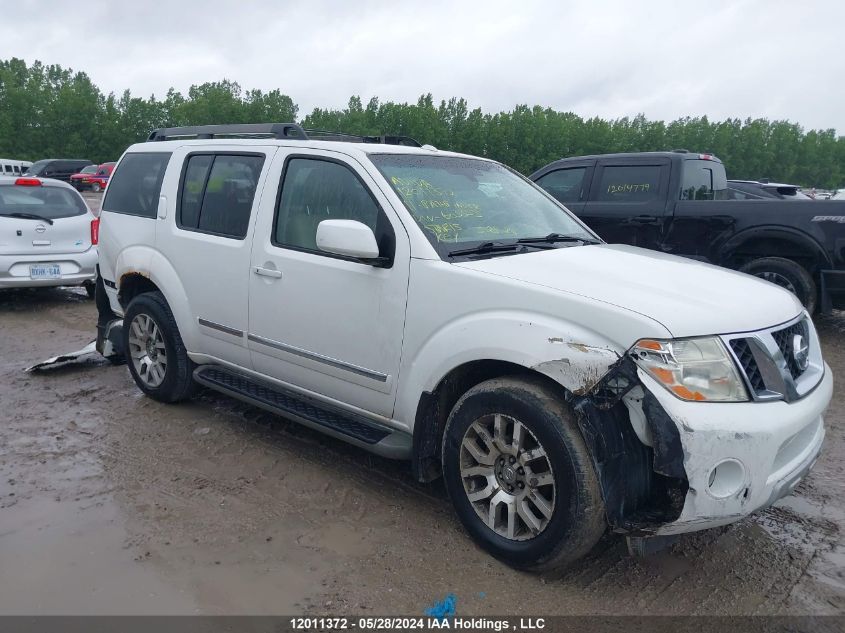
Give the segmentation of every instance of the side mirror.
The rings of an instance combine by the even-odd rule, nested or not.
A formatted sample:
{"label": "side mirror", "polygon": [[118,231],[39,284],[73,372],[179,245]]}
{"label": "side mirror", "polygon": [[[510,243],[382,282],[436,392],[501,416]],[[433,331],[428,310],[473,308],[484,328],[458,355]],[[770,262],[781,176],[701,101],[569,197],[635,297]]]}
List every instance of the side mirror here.
{"label": "side mirror", "polygon": [[324,220],[318,224],[316,236],[316,244],[319,249],[326,252],[366,260],[376,260],[379,255],[379,250],[373,231],[363,223],[352,220]]}

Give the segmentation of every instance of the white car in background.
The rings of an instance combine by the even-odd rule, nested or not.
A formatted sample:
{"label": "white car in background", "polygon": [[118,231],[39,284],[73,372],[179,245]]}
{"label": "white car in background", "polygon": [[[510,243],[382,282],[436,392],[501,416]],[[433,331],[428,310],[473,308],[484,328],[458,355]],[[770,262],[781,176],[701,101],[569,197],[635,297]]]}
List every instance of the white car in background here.
{"label": "white car in background", "polygon": [[12,177],[0,176],[0,289],[10,288],[83,285],[93,298],[97,258],[97,241],[99,221],[92,213],[83,199],[69,184],[56,180],[25,177]]}
{"label": "white car in background", "polygon": [[835,200],[845,200],[845,189],[838,189],[830,199]]}

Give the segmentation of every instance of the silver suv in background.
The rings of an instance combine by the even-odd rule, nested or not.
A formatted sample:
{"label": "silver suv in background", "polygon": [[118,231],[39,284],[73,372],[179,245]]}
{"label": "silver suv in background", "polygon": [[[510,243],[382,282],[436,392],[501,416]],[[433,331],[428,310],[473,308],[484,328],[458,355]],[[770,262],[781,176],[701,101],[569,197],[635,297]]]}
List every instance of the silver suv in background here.
{"label": "silver suv in background", "polygon": [[0,176],[0,289],[9,288],[83,285],[93,298],[97,258],[97,242],[99,221],[92,213],[79,193],[66,183],[55,180],[26,177],[17,178]]}

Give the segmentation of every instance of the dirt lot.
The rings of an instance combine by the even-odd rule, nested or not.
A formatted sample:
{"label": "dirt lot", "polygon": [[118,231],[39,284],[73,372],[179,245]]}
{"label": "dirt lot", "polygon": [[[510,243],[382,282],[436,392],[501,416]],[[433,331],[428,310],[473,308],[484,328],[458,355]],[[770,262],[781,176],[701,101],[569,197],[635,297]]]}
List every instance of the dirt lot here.
{"label": "dirt lot", "polygon": [[[670,550],[647,559],[628,558],[623,541],[608,538],[582,566],[555,580],[510,571],[477,549],[458,525],[441,486],[414,484],[405,464],[383,460],[223,396],[206,392],[189,404],[168,407],[141,396],[125,368],[96,360],[34,376],[22,373],[24,366],[56,354],[80,348],[93,338],[95,307],[79,289],[0,291],[0,588],[0,613],[370,614],[383,613],[421,615],[425,607],[454,592],[459,615],[616,614],[793,614],[845,612],[845,478],[842,471],[845,440],[845,396],[838,390],[827,418],[828,437],[819,464],[797,492],[776,507],[732,527],[685,537]],[[845,313],[819,323],[827,360],[837,375],[845,375]]]}

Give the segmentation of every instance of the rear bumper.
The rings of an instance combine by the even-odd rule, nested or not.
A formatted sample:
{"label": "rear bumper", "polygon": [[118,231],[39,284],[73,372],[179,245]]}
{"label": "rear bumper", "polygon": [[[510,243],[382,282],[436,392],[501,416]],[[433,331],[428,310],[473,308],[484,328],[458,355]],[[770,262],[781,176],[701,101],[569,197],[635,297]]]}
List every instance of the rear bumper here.
{"label": "rear bumper", "polygon": [[[97,247],[92,247],[82,253],[50,253],[27,255],[0,255],[0,288],[18,288],[80,285],[87,282],[92,282],[96,279]],[[30,265],[40,263],[60,264],[61,277],[53,279],[31,279],[29,275]]]}
{"label": "rear bumper", "polygon": [[[832,396],[833,380],[830,368],[826,366],[824,376],[814,390],[798,401],[792,402],[702,403],[680,401],[640,370],[639,375],[645,388],[649,389],[678,428],[683,449],[683,461],[689,485],[682,511],[676,520],[659,526],[653,533],[659,535],[679,534],[728,524],[770,505],[793,490],[812,467],[820,452],[825,434],[823,416]],[[729,463],[728,478],[713,479],[714,468],[721,463]]]}

